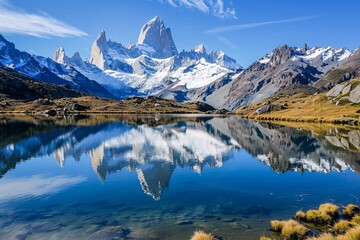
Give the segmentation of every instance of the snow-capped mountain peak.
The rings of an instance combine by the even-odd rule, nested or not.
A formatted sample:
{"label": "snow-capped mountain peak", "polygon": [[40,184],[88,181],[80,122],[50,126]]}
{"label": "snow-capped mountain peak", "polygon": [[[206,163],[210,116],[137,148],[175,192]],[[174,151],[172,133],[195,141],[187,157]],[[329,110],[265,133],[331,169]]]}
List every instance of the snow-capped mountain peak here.
{"label": "snow-capped mountain peak", "polygon": [[80,66],[82,64],[83,60],[81,57],[79,52],[75,52],[73,56],[70,58],[71,62],[72,62],[77,65]]}
{"label": "snow-capped mountain peak", "polygon": [[308,61],[316,60],[320,60],[324,62],[333,61],[338,62],[346,59],[351,55],[351,51],[345,48],[336,49],[332,47],[328,46],[326,47],[313,47],[309,49],[304,53],[306,54],[298,54],[298,57]]}
{"label": "snow-capped mountain peak", "polygon": [[108,42],[106,38],[106,34],[104,30],[102,30],[98,35],[92,46],[91,50],[91,54],[90,63],[94,64],[95,65],[99,68],[103,70],[107,69],[108,67],[104,54],[108,49]]}
{"label": "snow-capped mountain peak", "polygon": [[[156,16],[156,17],[152,19],[143,26],[140,32],[138,39],[137,46],[140,48],[147,50],[147,53],[151,54],[152,57],[161,58],[167,58],[178,54],[177,49],[173,40],[170,28],[166,28],[164,22],[160,17]],[[153,51],[148,51],[151,49],[152,47]]]}
{"label": "snow-capped mountain peak", "polygon": [[107,47],[107,45],[108,43],[106,38],[106,34],[105,30],[101,30],[97,37],[95,42],[96,42],[98,46]]}
{"label": "snow-capped mountain peak", "polygon": [[56,62],[65,65],[69,65],[75,67],[80,67],[83,65],[83,61],[81,57],[79,52],[75,52],[73,56],[72,57],[68,57],[66,54],[66,52],[63,46],[60,46],[55,52],[53,59]]}
{"label": "snow-capped mountain peak", "polygon": [[[119,91],[119,85],[123,90],[125,85],[135,90],[141,95],[156,95],[166,89],[172,89],[185,81],[187,83],[181,85],[191,89],[198,86],[202,87],[215,81],[219,81],[230,73],[234,72],[241,68],[234,59],[230,58],[221,51],[215,51],[207,52],[203,44],[196,46],[192,51],[178,53],[169,28],[166,28],[164,21],[159,17],[155,17],[145,24],[142,28],[136,45],[129,44],[125,46],[118,42],[108,40],[105,31],[100,32],[92,45],[91,54],[91,59],[87,62],[82,62],[81,58],[77,57],[67,58],[72,66],[76,67],[79,71],[90,79],[96,80],[119,98],[123,98],[123,91]],[[199,68],[203,71],[196,72]]]}
{"label": "snow-capped mountain peak", "polygon": [[53,60],[61,64],[69,64],[69,58],[66,56],[64,47],[62,46],[56,50],[54,55]]}
{"label": "snow-capped mountain peak", "polygon": [[194,49],[195,52],[200,53],[206,53],[206,50],[204,44],[201,44],[197,45]]}
{"label": "snow-capped mountain peak", "polygon": [[223,81],[227,82],[230,76],[242,68],[231,58],[221,51],[207,51],[202,43],[189,51],[178,52],[172,37],[170,28],[166,28],[164,21],[159,17],[155,17],[144,25],[141,29],[137,44],[122,45],[121,43],[109,40],[104,30],[100,31],[92,45],[90,59],[84,61],[77,51],[72,57],[67,56],[64,46],[57,49],[52,60],[41,56],[34,56],[25,52],[18,51],[13,44],[5,39],[0,35],[0,64],[14,69],[24,74],[46,82],[68,85],[73,89],[103,97],[121,99],[133,96],[140,96],[153,95],[162,96],[165,91],[171,99],[177,94],[171,94],[182,88],[181,98],[175,98],[180,101],[191,100],[204,100],[199,97],[207,88],[215,90],[214,86]]}

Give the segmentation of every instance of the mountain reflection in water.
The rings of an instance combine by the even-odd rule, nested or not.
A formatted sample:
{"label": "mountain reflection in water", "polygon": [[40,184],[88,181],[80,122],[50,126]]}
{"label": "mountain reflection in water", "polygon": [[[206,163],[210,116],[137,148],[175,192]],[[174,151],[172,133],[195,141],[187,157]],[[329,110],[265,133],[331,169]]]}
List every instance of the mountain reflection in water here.
{"label": "mountain reflection in water", "polygon": [[327,129],[319,134],[273,124],[252,122],[233,116],[229,117],[213,117],[168,121],[155,121],[148,122],[144,119],[130,121],[121,119],[117,122],[100,124],[91,126],[80,126],[75,124],[65,125],[49,124],[41,121],[37,122],[8,121],[0,125],[1,134],[0,151],[0,177],[4,176],[9,170],[14,169],[19,162],[50,155],[62,167],[69,161],[80,161],[81,157],[85,155],[91,159],[92,168],[102,181],[106,181],[106,176],[124,169],[136,172],[143,191],[158,201],[163,190],[169,186],[170,180],[176,167],[189,168],[198,173],[202,172],[205,166],[214,167],[222,167],[224,161],[231,159],[234,152],[243,149],[264,163],[270,166],[275,172],[298,171],[313,171],[327,173],[331,171],[343,171],[348,169],[360,173],[360,130],[349,130]]}

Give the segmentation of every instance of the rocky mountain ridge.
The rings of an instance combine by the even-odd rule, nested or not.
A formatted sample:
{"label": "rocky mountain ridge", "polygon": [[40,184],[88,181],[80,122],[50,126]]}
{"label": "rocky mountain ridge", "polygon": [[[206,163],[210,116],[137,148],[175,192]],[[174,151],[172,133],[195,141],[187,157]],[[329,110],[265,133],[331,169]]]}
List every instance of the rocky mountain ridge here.
{"label": "rocky mountain ridge", "polygon": [[[7,67],[27,76],[46,83],[61,85],[65,85],[74,90],[93,95],[106,98],[114,98],[114,96],[110,93],[101,85],[95,81],[87,78],[70,65],[66,65],[60,64],[48,58],[29,54],[29,53],[17,50],[13,43],[7,41],[4,37],[0,35],[0,66]],[[64,61],[67,61],[64,56]]]}
{"label": "rocky mountain ridge", "polygon": [[68,86],[74,90],[101,97],[116,99],[123,99],[134,96],[155,96],[175,100],[179,102],[192,101],[201,101],[220,109],[234,110],[240,107],[267,99],[288,88],[300,85],[320,92],[329,90],[337,84],[351,79],[360,75],[360,50],[351,51],[345,48],[336,49],[332,47],[309,47],[305,44],[302,48],[281,45],[252,64],[244,69],[231,58],[221,51],[208,51],[203,44],[197,45],[192,50],[179,52],[172,37],[171,31],[160,17],[155,17],[143,26],[135,45],[129,44],[125,46],[120,43],[108,39],[105,31],[101,31],[93,43],[89,60],[83,60],[77,51],[72,57],[67,56],[63,46],[56,50],[53,60],[43,57],[33,55],[17,50],[14,45],[1,36],[0,41],[0,65],[11,68],[23,74],[44,82]]}
{"label": "rocky mountain ridge", "polygon": [[[327,73],[343,67],[348,62],[354,62],[353,58],[358,54],[356,50],[352,52],[346,48],[337,49],[330,47],[321,48],[319,47],[308,48],[306,44],[303,49],[281,45],[270,54],[265,55],[264,57],[255,62],[225,85],[206,97],[210,104],[212,103],[212,98],[217,98],[215,107],[222,107],[230,110],[234,110],[242,106],[253,103],[258,102],[273,96],[286,88],[297,84],[317,87],[317,83],[325,80],[321,80]],[[353,74],[346,79],[348,80],[358,75],[359,72]],[[327,87],[331,87],[331,83]],[[358,65],[358,63],[352,65]]]}

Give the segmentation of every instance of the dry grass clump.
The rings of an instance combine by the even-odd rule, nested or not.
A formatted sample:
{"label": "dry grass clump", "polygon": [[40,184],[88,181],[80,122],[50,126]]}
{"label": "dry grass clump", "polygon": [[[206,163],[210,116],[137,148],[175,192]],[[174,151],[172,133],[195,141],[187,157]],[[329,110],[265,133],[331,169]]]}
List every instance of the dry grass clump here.
{"label": "dry grass clump", "polygon": [[271,220],[271,230],[275,232],[281,233],[281,235],[287,239],[301,239],[308,233],[309,229],[305,227],[305,226],[294,220],[290,220],[284,221],[273,220],[272,222]]}
{"label": "dry grass clump", "polygon": [[271,240],[273,239],[263,236],[259,239],[262,240]]}
{"label": "dry grass clump", "polygon": [[[330,203],[324,203],[326,204],[321,204],[317,210],[308,210],[307,212],[299,211],[295,215],[296,219],[304,223],[304,225],[295,220],[282,221],[276,220],[271,220],[271,230],[278,233],[280,238],[278,239],[287,240],[360,240],[360,209],[358,206],[351,204],[347,205],[343,210],[344,215],[340,216],[339,207]],[[259,240],[272,240],[264,236]],[[320,236],[313,236],[314,234],[317,235],[318,230],[322,232]]]}
{"label": "dry grass clump", "polygon": [[357,227],[349,229],[346,233],[341,235],[335,236],[329,233],[325,233],[317,237],[308,238],[307,240],[359,240],[360,238],[360,226]]}
{"label": "dry grass clump", "polygon": [[331,234],[329,233],[324,233],[319,236],[317,237],[313,237],[306,239],[309,240],[336,240],[337,238]]}
{"label": "dry grass clump", "polygon": [[329,203],[324,203],[326,204],[321,204],[319,207],[319,211],[325,212],[326,213],[332,217],[335,218],[339,218],[340,214],[339,211],[339,207],[336,205]]}
{"label": "dry grass clump", "polygon": [[316,225],[318,226],[322,226],[333,223],[338,220],[340,215],[339,212],[339,207],[333,204],[329,203],[324,203],[326,204],[321,204],[318,209],[319,210],[309,210],[305,213],[302,211],[298,211],[295,216],[298,220],[303,221],[307,223],[311,223]]}
{"label": "dry grass clump", "polygon": [[203,231],[195,231],[190,240],[216,240],[216,238],[212,235],[208,233],[206,233]]}
{"label": "dry grass clump", "polygon": [[296,219],[297,219],[301,221],[306,221],[306,217],[307,217],[306,213],[302,211],[298,211],[298,213],[297,211],[295,215]]}
{"label": "dry grass clump", "polygon": [[281,232],[282,228],[284,224],[284,221],[274,220],[273,219],[270,223],[271,229],[272,231],[277,232]]}
{"label": "dry grass clump", "polygon": [[355,228],[350,229],[343,235],[338,236],[336,239],[337,240],[359,240],[360,238],[360,226]]}
{"label": "dry grass clump", "polygon": [[360,215],[355,215],[351,220],[353,223],[360,224]]}
{"label": "dry grass clump", "polygon": [[344,208],[343,213],[345,216],[346,217],[350,219],[356,215],[360,213],[360,209],[357,205],[351,204],[348,205]]}
{"label": "dry grass clump", "polygon": [[306,235],[309,231],[309,229],[305,227],[305,226],[294,220],[290,220],[284,223],[281,234],[289,239],[300,239]]}
{"label": "dry grass clump", "polygon": [[322,226],[330,223],[334,221],[334,220],[330,215],[325,212],[318,210],[308,210],[306,213],[306,222],[316,224],[314,225]]}
{"label": "dry grass clump", "polygon": [[341,234],[345,233],[345,232],[351,228],[355,227],[356,225],[357,227],[357,224],[346,220],[341,220],[335,224],[333,228],[336,233]]}

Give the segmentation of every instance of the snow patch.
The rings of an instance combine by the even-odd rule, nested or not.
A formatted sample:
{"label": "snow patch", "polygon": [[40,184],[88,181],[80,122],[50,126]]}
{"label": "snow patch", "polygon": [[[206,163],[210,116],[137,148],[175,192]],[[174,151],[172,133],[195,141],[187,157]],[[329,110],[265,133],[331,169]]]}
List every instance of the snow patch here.
{"label": "snow patch", "polygon": [[172,87],[175,88],[179,86],[183,86],[189,89],[193,89],[203,87],[210,84],[219,79],[224,77],[225,75],[229,73],[229,70],[216,64],[212,64],[207,62],[203,58],[195,64],[191,66],[187,67],[182,67],[177,70],[173,76],[175,78],[180,80]]}

